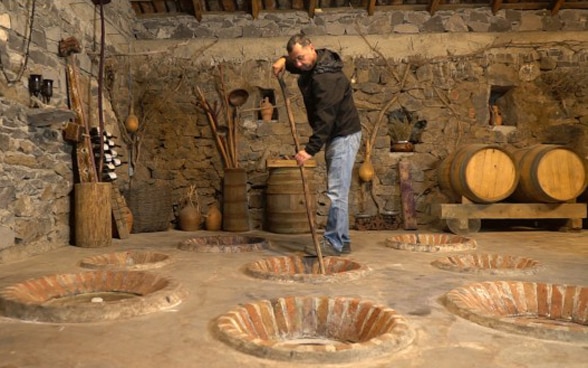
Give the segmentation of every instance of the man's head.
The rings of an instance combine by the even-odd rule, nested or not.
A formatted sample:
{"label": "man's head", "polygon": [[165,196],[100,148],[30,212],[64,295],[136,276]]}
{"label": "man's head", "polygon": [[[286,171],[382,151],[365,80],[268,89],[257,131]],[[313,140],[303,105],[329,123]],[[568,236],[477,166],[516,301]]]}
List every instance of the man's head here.
{"label": "man's head", "polygon": [[312,69],[316,63],[317,57],[316,51],[310,39],[303,34],[296,34],[290,38],[287,44],[287,50],[290,59],[299,70],[308,71]]}

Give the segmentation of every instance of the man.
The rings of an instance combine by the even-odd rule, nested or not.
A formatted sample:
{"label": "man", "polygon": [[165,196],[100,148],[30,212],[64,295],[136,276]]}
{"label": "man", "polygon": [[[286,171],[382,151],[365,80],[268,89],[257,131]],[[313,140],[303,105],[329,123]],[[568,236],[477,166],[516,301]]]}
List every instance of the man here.
{"label": "man", "polygon": [[[327,167],[327,195],[331,201],[325,230],[321,245],[322,255],[338,255],[351,252],[349,231],[348,196],[351,184],[354,161],[361,142],[361,126],[358,112],[355,106],[350,82],[343,72],[343,62],[338,54],[327,49],[315,49],[310,39],[303,34],[296,34],[290,38],[287,44],[288,55],[277,60],[272,67],[274,75],[278,76],[286,70],[293,74],[299,75],[298,83],[306,108],[308,121],[312,129],[312,133],[306,146],[295,155],[298,165],[302,165],[325,146],[325,156]],[[316,256],[316,249],[307,246],[305,251]]]}

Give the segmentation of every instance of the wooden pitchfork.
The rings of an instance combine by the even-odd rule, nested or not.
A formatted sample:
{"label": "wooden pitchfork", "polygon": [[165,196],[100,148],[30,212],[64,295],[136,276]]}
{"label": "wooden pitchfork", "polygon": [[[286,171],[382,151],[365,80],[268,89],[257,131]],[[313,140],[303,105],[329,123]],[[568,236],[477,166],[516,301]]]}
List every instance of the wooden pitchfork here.
{"label": "wooden pitchfork", "polygon": [[[303,187],[307,215],[312,237],[316,251],[319,263],[319,269],[321,274],[326,274],[321,248],[316,232],[316,227],[310,204],[310,193],[305,172],[304,165],[299,166]],[[300,151],[300,145],[296,129],[290,101],[287,91],[288,90],[281,74],[278,79],[284,99],[289,122],[296,149],[296,153]]]}

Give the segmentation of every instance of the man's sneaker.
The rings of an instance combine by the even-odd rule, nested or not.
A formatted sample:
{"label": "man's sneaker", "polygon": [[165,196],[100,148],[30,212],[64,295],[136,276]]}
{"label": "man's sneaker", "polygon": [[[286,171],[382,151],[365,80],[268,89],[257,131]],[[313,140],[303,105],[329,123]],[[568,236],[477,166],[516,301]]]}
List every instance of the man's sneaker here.
{"label": "man's sneaker", "polygon": [[[332,246],[329,241],[323,238],[320,242],[320,244],[322,256],[339,256],[342,254]],[[312,245],[308,245],[304,248],[305,252],[313,256],[317,256],[316,248],[314,244]]]}
{"label": "man's sneaker", "polygon": [[350,254],[351,252],[351,243],[349,242],[345,242],[343,245],[343,247],[341,253],[344,254]]}

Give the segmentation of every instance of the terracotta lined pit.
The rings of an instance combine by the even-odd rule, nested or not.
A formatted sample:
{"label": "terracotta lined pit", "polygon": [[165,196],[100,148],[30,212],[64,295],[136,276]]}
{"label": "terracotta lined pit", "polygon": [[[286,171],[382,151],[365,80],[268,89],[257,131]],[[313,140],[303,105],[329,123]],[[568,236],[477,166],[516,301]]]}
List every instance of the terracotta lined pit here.
{"label": "terracotta lined pit", "polygon": [[450,311],[480,325],[505,331],[512,332],[543,339],[588,343],[588,287],[559,284],[507,281],[477,283],[455,289],[446,294],[444,302]]}
{"label": "terracotta lined pit", "polygon": [[386,246],[397,249],[414,251],[419,252],[435,252],[458,251],[475,249],[477,245],[474,239],[461,236],[445,234],[403,234],[390,237],[386,239]]}
{"label": "terracotta lined pit", "polygon": [[91,322],[127,318],[150,313],[180,304],[183,293],[178,283],[171,279],[141,271],[88,271],[80,273],[51,275],[29,280],[6,287],[0,293],[0,313],[6,317],[30,321],[49,322]]}
{"label": "terracotta lined pit", "polygon": [[131,251],[118,252],[86,257],[81,260],[80,265],[81,267],[93,269],[99,269],[103,268],[110,269],[144,270],[162,267],[172,262],[169,256],[165,254],[148,251],[131,250]]}
{"label": "terracotta lined pit", "polygon": [[252,355],[278,360],[335,363],[356,361],[375,356],[398,351],[408,346],[414,340],[415,334],[402,316],[392,309],[354,298],[304,297],[292,296],[243,304],[216,319],[215,329],[220,339],[236,349]]}
{"label": "terracotta lined pit", "polygon": [[542,267],[540,263],[534,259],[523,257],[505,255],[491,254],[468,254],[466,255],[454,255],[435,260],[431,264],[438,268],[450,271],[468,273],[495,274],[534,274]]}
{"label": "terracotta lined pit", "polygon": [[293,281],[315,283],[349,280],[354,280],[365,275],[370,269],[366,266],[346,258],[336,257],[323,257],[323,261],[326,273],[321,275],[317,257],[285,256],[283,257],[272,257],[252,262],[246,265],[245,272],[253,277],[271,280],[284,281]]}
{"label": "terracotta lined pit", "polygon": [[251,237],[236,235],[222,235],[218,236],[206,236],[193,238],[185,240],[179,243],[178,248],[182,250],[209,253],[234,253],[260,251],[268,248],[269,246],[268,241],[261,237]]}

